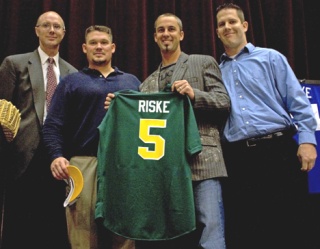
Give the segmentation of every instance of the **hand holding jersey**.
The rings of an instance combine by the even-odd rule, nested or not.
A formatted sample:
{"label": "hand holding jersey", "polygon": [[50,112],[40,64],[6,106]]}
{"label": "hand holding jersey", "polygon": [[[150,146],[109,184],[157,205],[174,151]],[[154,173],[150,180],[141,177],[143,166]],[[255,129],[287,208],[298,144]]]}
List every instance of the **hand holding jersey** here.
{"label": "hand holding jersey", "polygon": [[[192,100],[194,99],[194,92],[192,87],[188,82],[187,80],[179,80],[177,81],[176,81],[172,84],[171,89],[172,92],[176,91],[178,93],[182,95],[187,95],[191,101]],[[111,103],[112,99],[116,98],[114,93],[108,93],[104,103],[104,109],[108,109]]]}

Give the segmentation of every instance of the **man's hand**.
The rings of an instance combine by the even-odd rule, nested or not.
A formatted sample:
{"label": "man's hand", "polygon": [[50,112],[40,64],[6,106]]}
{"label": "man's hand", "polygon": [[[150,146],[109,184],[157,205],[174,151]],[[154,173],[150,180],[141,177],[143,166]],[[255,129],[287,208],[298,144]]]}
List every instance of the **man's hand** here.
{"label": "man's hand", "polygon": [[108,93],[105,101],[104,104],[104,109],[107,110],[108,110],[109,107],[113,98],[115,98],[115,95],[113,93],[109,93],[109,95]]}
{"label": "man's hand", "polygon": [[58,180],[61,180],[69,178],[69,176],[67,166],[69,165],[69,161],[65,158],[63,157],[59,157],[52,161],[52,162],[50,166],[51,171],[54,178]]}
{"label": "man's hand", "polygon": [[179,81],[175,81],[172,85],[171,90],[174,91],[176,90],[179,93],[183,95],[189,95],[187,96],[191,99],[189,100],[194,100],[194,93],[193,89],[188,82],[189,81],[183,80],[177,80]]}
{"label": "man's hand", "polygon": [[305,143],[300,145],[298,149],[297,155],[301,163],[301,170],[309,172],[314,167],[317,156],[317,152],[315,147],[313,144],[309,144]]}

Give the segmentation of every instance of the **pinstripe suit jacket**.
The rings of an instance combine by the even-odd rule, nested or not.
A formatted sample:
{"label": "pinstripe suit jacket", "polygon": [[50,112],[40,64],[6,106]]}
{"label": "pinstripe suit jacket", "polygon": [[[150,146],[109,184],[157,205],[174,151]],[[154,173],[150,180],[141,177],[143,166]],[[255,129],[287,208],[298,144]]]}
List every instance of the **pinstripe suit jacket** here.
{"label": "pinstripe suit jacket", "polygon": [[[203,148],[202,152],[195,157],[191,159],[192,176],[194,181],[198,180],[202,180],[215,177],[222,177],[227,176],[227,174],[222,152],[220,138],[220,132],[230,112],[230,99],[224,86],[220,70],[216,61],[212,56],[204,55],[188,55],[182,52],[175,66],[173,74],[171,79],[171,83],[182,79],[187,80],[194,90],[195,98],[193,102],[193,106],[202,142]],[[159,88],[160,65],[157,70],[150,75],[140,86],[140,91],[150,93],[164,90]]]}
{"label": "pinstripe suit jacket", "polygon": [[[41,141],[41,131],[43,123],[44,114],[45,96],[42,67],[38,50],[29,53],[13,55],[5,58],[0,67],[0,99],[5,99],[12,102],[21,112],[21,121],[19,130],[15,138],[12,143],[8,145],[8,155],[6,152],[7,163],[13,178],[17,178],[26,171]],[[70,73],[78,71],[74,67],[59,57],[60,76],[63,77]]]}

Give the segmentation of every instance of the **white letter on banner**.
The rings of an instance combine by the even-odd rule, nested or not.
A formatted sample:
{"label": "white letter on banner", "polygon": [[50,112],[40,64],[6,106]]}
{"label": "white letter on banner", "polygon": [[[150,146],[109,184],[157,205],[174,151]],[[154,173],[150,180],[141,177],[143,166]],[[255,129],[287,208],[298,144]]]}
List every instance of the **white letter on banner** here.
{"label": "white letter on banner", "polygon": [[305,90],[306,95],[308,99],[311,99],[313,97],[309,94],[311,93],[311,88],[310,87],[306,87]]}
{"label": "white letter on banner", "polygon": [[311,104],[311,106],[313,110],[315,117],[317,121],[317,129],[316,129],[317,131],[320,130],[320,120],[318,106],[317,104]]}

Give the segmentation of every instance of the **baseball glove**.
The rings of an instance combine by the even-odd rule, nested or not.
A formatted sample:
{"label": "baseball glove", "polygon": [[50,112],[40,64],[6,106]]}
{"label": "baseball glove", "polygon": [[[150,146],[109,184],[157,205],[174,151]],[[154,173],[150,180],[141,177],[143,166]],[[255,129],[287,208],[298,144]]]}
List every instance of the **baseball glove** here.
{"label": "baseball glove", "polygon": [[9,142],[13,141],[18,131],[20,124],[21,118],[19,110],[10,102],[6,100],[2,99],[0,99],[0,126],[1,126],[4,133],[5,139]]}

